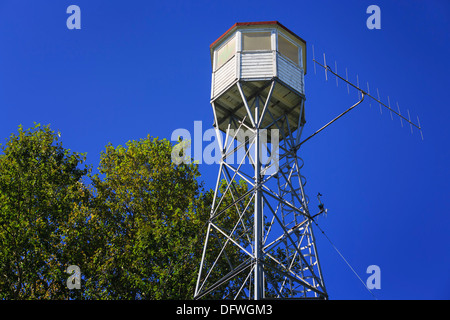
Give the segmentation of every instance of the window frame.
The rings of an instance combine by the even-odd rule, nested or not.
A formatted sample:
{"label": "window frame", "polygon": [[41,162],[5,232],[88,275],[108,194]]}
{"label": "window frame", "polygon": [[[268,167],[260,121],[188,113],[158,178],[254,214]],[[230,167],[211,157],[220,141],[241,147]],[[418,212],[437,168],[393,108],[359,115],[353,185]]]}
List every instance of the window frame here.
{"label": "window frame", "polygon": [[[249,30],[241,31],[240,39],[241,37],[240,46],[240,51],[244,53],[259,52],[268,52],[273,51],[275,50],[274,45],[272,40],[273,36],[273,30],[271,29],[260,29],[256,30]],[[269,38],[270,48],[268,49],[245,50],[244,47],[244,38],[246,34],[254,34],[256,33],[267,33]]]}
{"label": "window frame", "polygon": [[[277,37],[277,52],[285,58],[289,60],[291,62],[303,69],[303,58],[302,54],[303,54],[302,50],[302,46],[299,45],[290,39],[290,37],[286,36],[284,33],[280,32],[278,32]],[[282,37],[291,44],[297,48],[298,54],[298,62],[293,61],[293,60],[286,55],[284,54],[280,51],[279,42],[280,36]]]}
{"label": "window frame", "polygon": [[[233,33],[231,36],[218,47],[214,50],[214,71],[216,71],[223,66],[236,55],[238,49],[237,40],[238,38],[236,33]],[[219,59],[219,51],[232,42],[233,40],[234,42],[234,53],[223,62],[220,66],[218,65]]]}

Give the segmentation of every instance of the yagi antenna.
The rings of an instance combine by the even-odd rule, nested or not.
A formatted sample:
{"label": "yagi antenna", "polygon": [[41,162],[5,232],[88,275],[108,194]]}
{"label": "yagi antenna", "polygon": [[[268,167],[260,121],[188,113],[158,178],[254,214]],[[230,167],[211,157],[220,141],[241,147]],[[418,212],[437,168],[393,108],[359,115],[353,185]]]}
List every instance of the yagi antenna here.
{"label": "yagi antenna", "polygon": [[[337,69],[337,61],[335,61],[335,68],[336,74],[338,72]],[[336,85],[338,88],[338,78],[336,78]]]}
{"label": "yagi antenna", "polygon": [[[369,91],[367,91],[370,96],[370,91],[369,84],[367,81],[367,90]],[[369,107],[371,107],[371,103],[369,103]]]}
{"label": "yagi antenna", "polygon": [[[313,60],[315,60],[314,49],[314,45],[312,45],[312,48]],[[316,68],[315,64],[313,64],[314,70],[314,74],[316,74]]]}
{"label": "yagi antenna", "polygon": [[[337,78],[343,81],[347,84],[347,89],[349,93],[350,86],[358,90],[358,96],[359,98],[361,93],[360,101],[351,107],[317,131],[312,135],[304,140],[301,144],[302,144],[324,129],[333,122],[354,108],[358,105],[363,101],[365,96],[369,97],[379,104],[380,108],[380,113],[382,113],[382,107],[383,107],[389,110],[391,115],[391,119],[393,120],[392,114],[397,115],[400,119],[401,124],[403,128],[403,120],[410,124],[411,132],[413,134],[413,127],[417,128],[420,132],[423,141],[423,136],[422,129],[420,123],[419,117],[417,115],[417,124],[411,121],[411,117],[408,109],[407,108],[408,118],[407,118],[401,114],[400,109],[397,101],[398,112],[391,108],[390,102],[390,98],[388,96],[388,105],[381,101],[378,88],[377,89],[377,98],[370,94],[368,81],[367,84],[367,91],[360,88],[359,83],[359,77],[357,74],[357,86],[348,80],[348,76],[347,67],[345,70],[346,74],[346,78],[344,78],[330,68],[326,63],[325,54],[324,55],[324,64],[322,64],[313,58],[313,62],[318,65],[325,69],[325,76],[328,81],[328,77],[327,73],[329,72]],[[337,63],[334,64],[337,66]]]}
{"label": "yagi antenna", "polygon": [[377,87],[377,94],[378,100],[380,103],[379,102],[380,110],[380,114],[382,114],[382,106],[381,105],[379,91]]}

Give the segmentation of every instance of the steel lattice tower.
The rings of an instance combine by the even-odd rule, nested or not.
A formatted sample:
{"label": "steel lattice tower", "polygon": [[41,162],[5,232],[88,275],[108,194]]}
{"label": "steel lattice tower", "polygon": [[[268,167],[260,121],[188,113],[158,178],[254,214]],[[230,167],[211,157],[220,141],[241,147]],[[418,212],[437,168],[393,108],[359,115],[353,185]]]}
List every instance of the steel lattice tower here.
{"label": "steel lattice tower", "polygon": [[[318,213],[309,212],[308,201],[304,188],[307,180],[301,175],[303,160],[298,156],[301,135],[305,122],[304,76],[306,72],[306,42],[276,21],[252,23],[237,23],[211,45],[211,55],[213,67],[211,101],[214,117],[214,125],[221,153],[221,158],[210,218],[207,224],[206,235],[194,298],[262,299],[267,298],[314,298],[327,299],[327,294],[320,266],[311,219]],[[226,133],[223,140],[221,132]]]}

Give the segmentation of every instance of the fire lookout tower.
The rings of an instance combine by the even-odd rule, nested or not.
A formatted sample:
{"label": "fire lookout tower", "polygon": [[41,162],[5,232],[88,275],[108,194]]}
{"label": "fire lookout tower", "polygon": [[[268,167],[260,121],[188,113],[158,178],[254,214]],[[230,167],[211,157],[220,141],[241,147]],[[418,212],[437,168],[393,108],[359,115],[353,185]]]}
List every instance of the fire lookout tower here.
{"label": "fire lookout tower", "polygon": [[[210,45],[212,65],[211,103],[214,116],[214,125],[221,153],[220,165],[210,217],[207,226],[206,235],[194,298],[260,299],[269,298],[291,299],[308,298],[328,299],[321,270],[311,220],[317,213],[310,213],[308,206],[309,200],[304,191],[306,180],[300,173],[304,161],[297,155],[300,147],[300,139],[305,121],[305,101],[304,78],[306,71],[306,42],[277,21],[237,23]],[[245,182],[248,186],[244,194],[238,192],[238,180]],[[225,203],[225,196],[233,202]],[[226,133],[223,140],[221,132]]]}

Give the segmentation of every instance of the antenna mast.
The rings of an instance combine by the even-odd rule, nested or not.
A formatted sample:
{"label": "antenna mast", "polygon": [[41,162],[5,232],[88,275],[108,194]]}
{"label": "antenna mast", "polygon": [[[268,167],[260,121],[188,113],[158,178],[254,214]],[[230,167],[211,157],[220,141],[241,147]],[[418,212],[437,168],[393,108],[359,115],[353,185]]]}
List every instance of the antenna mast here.
{"label": "antenna mast", "polygon": [[[370,98],[379,103],[380,107],[380,112],[382,112],[382,107],[387,108],[390,112],[392,120],[392,112],[400,118],[401,124],[403,128],[403,119],[410,124],[411,129],[411,133],[413,133],[413,126],[418,129],[421,135],[423,141],[423,136],[422,129],[420,125],[420,121],[418,115],[417,118],[418,124],[412,123],[410,116],[409,109],[407,109],[408,117],[407,119],[401,114],[400,109],[397,102],[398,112],[390,107],[390,100],[388,96],[388,106],[380,100],[379,92],[377,87],[377,94],[378,98],[376,98],[370,94],[369,89],[369,84],[367,83],[368,90],[366,91],[359,87],[359,80],[357,75],[358,84],[357,82],[357,86],[348,80],[347,68],[346,71],[346,78],[344,78],[337,73],[332,70],[326,63],[325,52],[323,55],[324,59],[324,63],[322,64],[316,60],[313,53],[313,62],[323,68],[324,68],[326,73],[329,72],[347,84],[347,87],[350,86],[356,89],[361,95],[361,99],[354,105],[324,126],[302,142],[302,144],[324,129],[333,122],[338,119],[358,105],[363,101],[365,96]],[[326,80],[328,80],[328,76],[326,74]]]}

